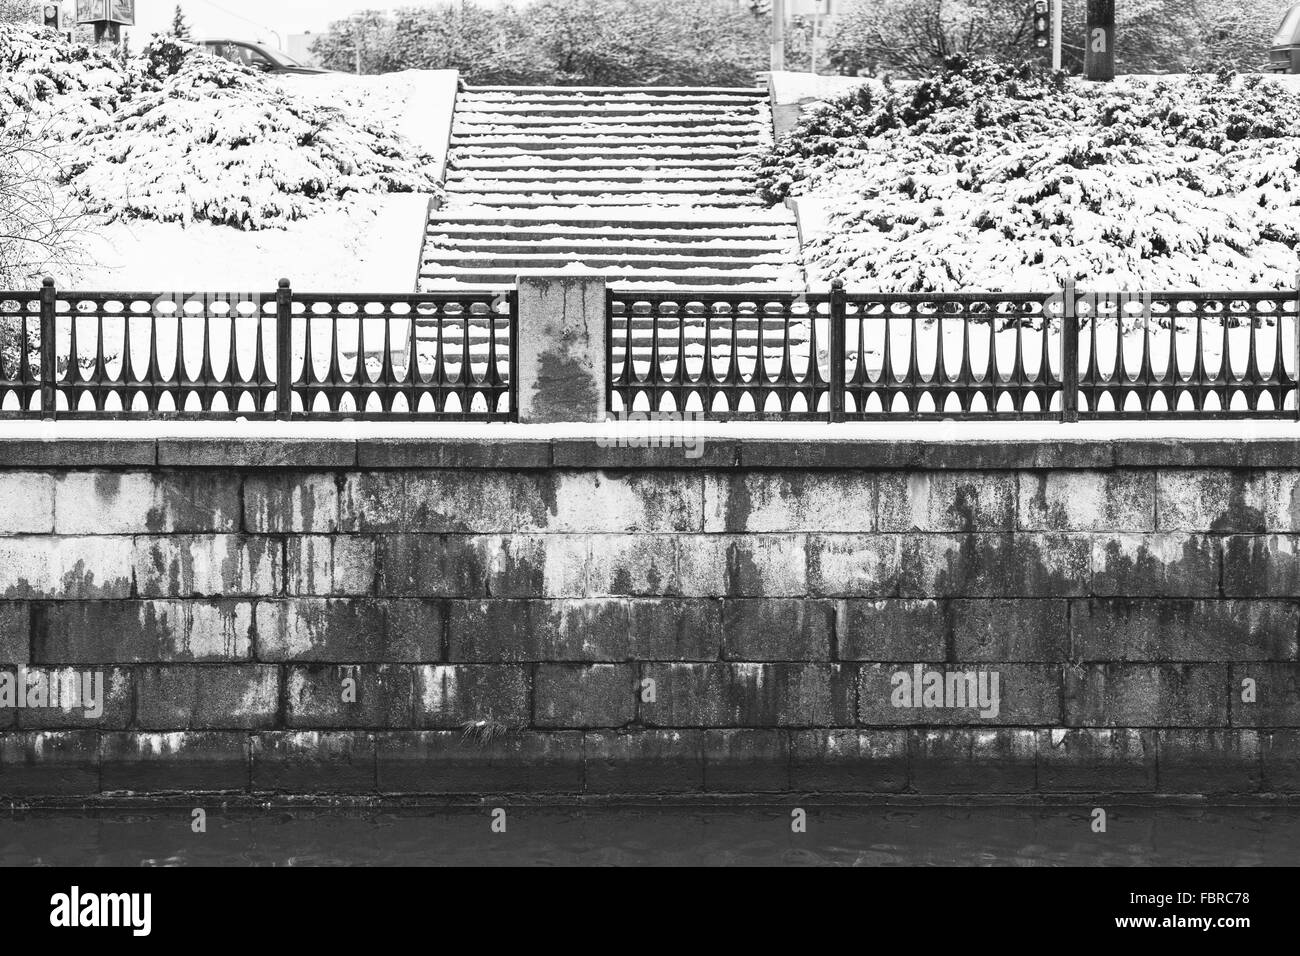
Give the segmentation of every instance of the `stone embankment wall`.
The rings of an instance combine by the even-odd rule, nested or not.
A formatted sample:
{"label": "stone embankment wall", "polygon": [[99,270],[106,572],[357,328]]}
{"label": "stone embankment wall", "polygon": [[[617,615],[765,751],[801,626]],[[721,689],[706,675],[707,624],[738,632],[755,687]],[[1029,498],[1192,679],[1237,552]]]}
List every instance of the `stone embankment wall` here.
{"label": "stone embankment wall", "polygon": [[[839,792],[844,793],[1293,793],[1300,789],[1300,443],[1267,441],[1005,443],[708,442],[697,459],[677,449],[607,449],[591,441],[7,441],[0,443],[0,787],[4,799],[179,792],[410,794]],[[996,707],[958,706],[952,688],[991,689],[996,676]],[[75,694],[102,681],[97,708]]]}

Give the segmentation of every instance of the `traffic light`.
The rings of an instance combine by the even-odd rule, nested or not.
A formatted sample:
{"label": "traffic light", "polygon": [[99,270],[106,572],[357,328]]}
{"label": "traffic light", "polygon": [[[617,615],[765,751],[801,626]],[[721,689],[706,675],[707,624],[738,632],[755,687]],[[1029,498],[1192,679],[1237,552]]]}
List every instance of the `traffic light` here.
{"label": "traffic light", "polygon": [[43,4],[43,22],[45,27],[57,31],[61,29],[62,9],[60,4],[51,3]]}
{"label": "traffic light", "polygon": [[1051,45],[1051,34],[1052,28],[1050,6],[1049,0],[1035,0],[1034,7],[1034,41],[1037,48],[1044,51]]}

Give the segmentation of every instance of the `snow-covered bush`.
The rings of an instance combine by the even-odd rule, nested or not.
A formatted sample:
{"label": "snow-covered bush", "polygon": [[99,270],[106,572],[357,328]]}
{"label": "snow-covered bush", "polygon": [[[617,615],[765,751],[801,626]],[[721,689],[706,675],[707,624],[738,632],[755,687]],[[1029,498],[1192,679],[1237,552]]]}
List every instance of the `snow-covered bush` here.
{"label": "snow-covered bush", "polygon": [[19,126],[36,126],[52,138],[66,138],[91,125],[109,120],[124,98],[130,95],[132,81],[117,59],[84,44],[70,44],[63,37],[39,28],[0,23],[0,122],[9,131]]}
{"label": "snow-covered bush", "polygon": [[760,183],[771,201],[796,194],[830,211],[828,232],[813,238],[804,251],[812,277],[895,291],[960,289],[1039,290],[1073,280],[1100,288],[1287,287],[1295,282],[1300,196],[1300,95],[1270,80],[1196,75],[1152,80],[1128,79],[1103,88],[1024,66],[952,60],[940,75],[907,88],[887,86],[883,95],[864,89],[809,117],[760,164]]}
{"label": "snow-covered bush", "polygon": [[20,126],[40,130],[63,163],[61,182],[88,210],[115,218],[137,218],[179,222],[203,221],[250,229],[274,228],[339,205],[360,194],[439,190],[433,161],[379,122],[348,106],[306,102],[272,79],[173,38],[154,38],[139,55],[124,62],[41,30],[0,24],[0,121],[7,130]]}
{"label": "snow-covered bush", "polygon": [[[193,53],[180,58],[173,73],[162,75],[156,89],[143,89],[110,120],[80,134],[70,182],[93,210],[164,221],[202,220],[253,229],[286,220],[297,220],[355,193],[434,191],[438,186],[427,161],[387,130],[339,109],[304,103],[247,68],[216,57]],[[146,50],[145,61],[155,66],[164,59]]]}

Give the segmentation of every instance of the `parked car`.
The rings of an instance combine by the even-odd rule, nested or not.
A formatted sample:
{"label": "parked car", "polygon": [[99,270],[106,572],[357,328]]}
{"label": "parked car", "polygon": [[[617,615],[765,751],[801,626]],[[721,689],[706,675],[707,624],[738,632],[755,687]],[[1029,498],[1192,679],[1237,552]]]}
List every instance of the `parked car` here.
{"label": "parked car", "polygon": [[1287,11],[1278,30],[1273,39],[1268,62],[1265,67],[1267,71],[1277,73],[1300,74],[1300,3],[1296,3]]}
{"label": "parked car", "polygon": [[209,52],[245,66],[268,73],[285,74],[320,74],[332,72],[322,68],[305,65],[283,52],[258,42],[228,39],[205,39],[200,42]]}

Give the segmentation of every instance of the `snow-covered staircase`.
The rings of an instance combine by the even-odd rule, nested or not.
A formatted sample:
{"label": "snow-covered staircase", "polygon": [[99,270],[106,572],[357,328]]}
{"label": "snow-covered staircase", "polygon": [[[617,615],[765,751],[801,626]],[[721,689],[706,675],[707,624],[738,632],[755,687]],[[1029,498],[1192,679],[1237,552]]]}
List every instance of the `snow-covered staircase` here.
{"label": "snow-covered staircase", "polygon": [[421,289],[510,284],[519,272],[598,269],[619,284],[761,287],[799,287],[797,231],[791,213],[783,207],[768,208],[754,192],[750,162],[772,139],[768,94],[762,89],[549,88],[468,88],[458,95],[449,155],[445,202],[430,219],[421,271]]}

